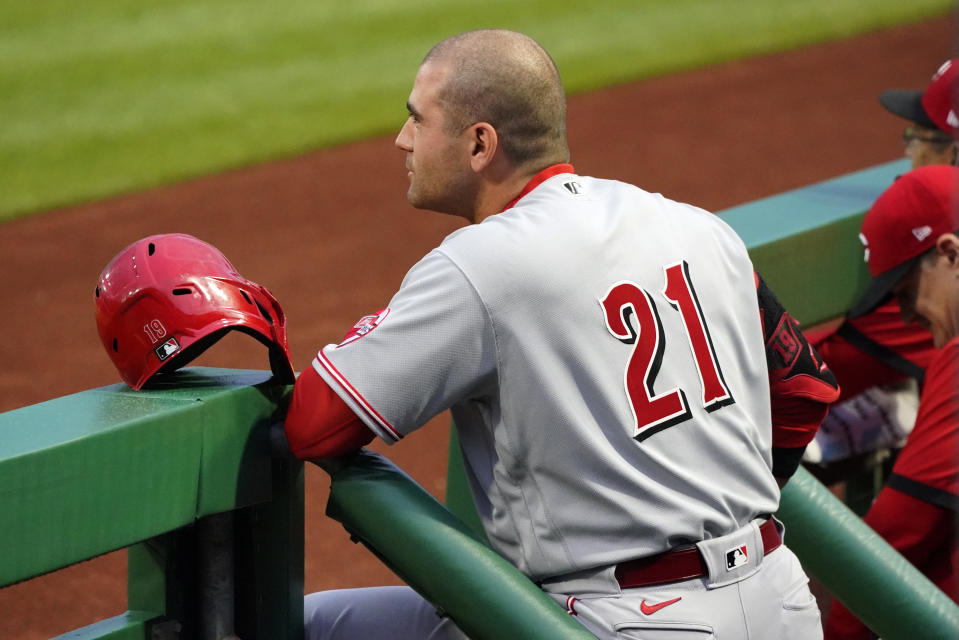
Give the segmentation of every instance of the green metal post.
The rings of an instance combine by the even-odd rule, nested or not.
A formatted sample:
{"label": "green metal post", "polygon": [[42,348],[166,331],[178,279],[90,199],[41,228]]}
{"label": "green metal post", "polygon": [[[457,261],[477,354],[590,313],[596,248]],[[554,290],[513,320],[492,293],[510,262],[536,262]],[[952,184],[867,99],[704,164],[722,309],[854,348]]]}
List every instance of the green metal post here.
{"label": "green metal post", "polygon": [[196,593],[194,572],[196,564],[196,539],[194,526],[187,526],[131,546],[128,550],[127,573],[127,605],[129,612],[137,612],[149,617],[148,628],[157,625],[171,632],[192,632],[196,622]]}
{"label": "green metal post", "polygon": [[237,606],[237,635],[241,638],[273,638],[287,640],[303,640],[304,555],[304,476],[302,463],[291,458],[274,460],[272,476],[273,500],[237,512],[237,553],[236,564]]}

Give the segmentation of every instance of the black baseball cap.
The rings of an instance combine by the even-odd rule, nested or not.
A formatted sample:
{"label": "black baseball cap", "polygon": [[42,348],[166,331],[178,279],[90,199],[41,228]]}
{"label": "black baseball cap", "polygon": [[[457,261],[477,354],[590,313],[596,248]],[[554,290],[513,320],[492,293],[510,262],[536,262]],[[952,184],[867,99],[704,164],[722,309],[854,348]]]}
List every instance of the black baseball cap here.
{"label": "black baseball cap", "polygon": [[926,128],[933,129],[938,129],[937,125],[931,120],[922,105],[922,91],[891,89],[882,92],[879,98],[880,104],[890,112]]}

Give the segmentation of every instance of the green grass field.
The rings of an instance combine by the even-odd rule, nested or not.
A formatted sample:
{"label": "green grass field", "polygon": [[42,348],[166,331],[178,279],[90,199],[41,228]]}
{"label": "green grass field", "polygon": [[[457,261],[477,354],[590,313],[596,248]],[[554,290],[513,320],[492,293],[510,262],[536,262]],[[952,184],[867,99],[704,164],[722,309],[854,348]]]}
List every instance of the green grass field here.
{"label": "green grass field", "polygon": [[948,12],[953,0],[605,0],[587,3],[562,0],[459,2],[452,0],[283,0],[270,4],[257,0],[41,0],[29,2],[6,1],[0,6],[0,220],[307,151],[395,130],[405,117],[404,102],[420,59],[432,44],[451,33],[478,27],[506,27],[525,31],[543,43],[555,56],[571,93],[738,58],[848,36]]}

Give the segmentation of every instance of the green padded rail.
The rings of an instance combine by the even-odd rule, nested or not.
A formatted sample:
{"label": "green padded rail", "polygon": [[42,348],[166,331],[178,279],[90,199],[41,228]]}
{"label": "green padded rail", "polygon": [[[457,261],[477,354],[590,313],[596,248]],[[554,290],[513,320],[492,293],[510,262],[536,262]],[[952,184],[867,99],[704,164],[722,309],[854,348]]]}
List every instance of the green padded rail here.
{"label": "green padded rail", "polygon": [[274,394],[284,389],[268,384],[269,372],[226,372],[194,368],[183,371],[157,389],[135,392],[123,383],[68,396],[0,414],[0,549],[18,548],[29,540],[29,551],[0,554],[0,586],[20,581],[139,541],[193,522],[202,516],[270,499],[270,447],[255,447],[253,427],[270,416],[276,405]]}
{"label": "green padded rail", "polygon": [[342,523],[351,534],[366,544],[399,576],[428,600],[439,605],[472,640],[500,640],[504,638],[531,640],[585,639],[594,637],[506,560],[491,550],[480,537],[386,458],[364,450],[345,464],[332,461],[321,464],[331,473],[332,485],[326,514]]}
{"label": "green padded rail", "polygon": [[863,214],[896,177],[910,169],[909,160],[902,159],[720,211],[718,215],[735,229],[747,246],[754,264],[791,314],[806,327],[844,315],[869,280],[858,235]]}
{"label": "green padded rail", "polygon": [[[226,619],[210,613],[209,605],[235,601],[234,627],[241,637],[302,638],[303,614],[303,466],[296,460],[272,457],[267,427],[270,418],[289,387],[275,384],[269,372],[194,367],[180,372],[148,390],[137,392],[120,383],[0,414],[0,549],[0,587],[128,546],[128,612],[68,633],[61,638],[91,640],[169,637],[178,628],[191,637],[199,637],[197,629]],[[227,588],[215,582],[218,568],[227,566],[234,577]],[[209,536],[215,521],[219,538]]]}
{"label": "green padded rail", "polygon": [[778,516],[786,525],[785,542],[801,560],[805,570],[823,584],[858,617],[885,640],[953,640],[959,637],[959,607],[847,507],[804,469],[800,468],[784,489]]}

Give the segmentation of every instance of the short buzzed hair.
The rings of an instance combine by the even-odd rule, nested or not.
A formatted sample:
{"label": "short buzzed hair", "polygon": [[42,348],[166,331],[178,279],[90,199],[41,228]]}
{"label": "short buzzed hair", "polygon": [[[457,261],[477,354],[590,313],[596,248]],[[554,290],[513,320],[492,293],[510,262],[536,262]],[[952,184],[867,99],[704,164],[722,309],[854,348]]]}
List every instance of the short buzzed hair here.
{"label": "short buzzed hair", "polygon": [[566,135],[566,98],[558,70],[552,58],[535,40],[523,34],[507,30],[485,29],[462,33],[451,37],[433,47],[423,61],[447,64],[450,72],[438,95],[444,109],[447,129],[452,133],[459,133],[476,122],[487,122],[496,128],[505,156],[518,166],[540,164],[544,166],[570,161]]}

